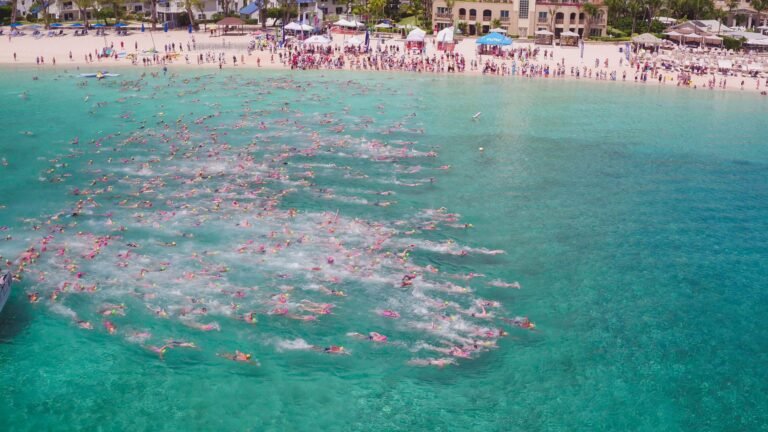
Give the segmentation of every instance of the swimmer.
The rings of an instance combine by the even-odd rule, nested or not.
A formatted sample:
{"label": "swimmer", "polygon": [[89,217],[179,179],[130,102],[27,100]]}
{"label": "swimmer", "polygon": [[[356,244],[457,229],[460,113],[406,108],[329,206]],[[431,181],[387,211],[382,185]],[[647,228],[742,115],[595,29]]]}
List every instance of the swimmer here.
{"label": "swimmer", "polygon": [[236,350],[234,354],[228,353],[217,353],[217,356],[228,359],[233,361],[252,364],[258,366],[259,364],[258,362],[251,360],[252,356],[251,354],[247,354]]}
{"label": "swimmer", "polygon": [[164,345],[160,347],[154,346],[147,346],[148,349],[153,352],[158,354],[159,358],[162,360],[164,359],[164,355],[168,348],[170,348],[166,345]]}
{"label": "swimmer", "polygon": [[331,345],[327,347],[313,346],[311,348],[312,350],[319,351],[323,352],[327,354],[344,355],[348,355],[348,353],[343,346]]}
{"label": "swimmer", "polygon": [[194,342],[190,342],[173,340],[167,340],[166,342],[167,346],[177,348],[175,347],[188,348],[198,348],[197,346]]}
{"label": "swimmer", "polygon": [[521,287],[520,283],[518,282],[507,283],[497,279],[488,283],[489,286],[503,288],[520,289]]}
{"label": "swimmer", "polygon": [[526,317],[519,317],[519,316],[512,319],[502,318],[506,322],[520,328],[533,330],[537,326]]}
{"label": "swimmer", "polygon": [[92,330],[93,328],[93,326],[90,322],[82,320],[77,320],[75,321],[80,329]]}
{"label": "swimmer", "polygon": [[472,116],[472,120],[475,121],[482,115],[482,112],[478,112]]}
{"label": "swimmer", "polygon": [[108,320],[104,320],[103,323],[104,328],[108,331],[109,334],[114,334],[117,332],[117,328],[112,322]]}
{"label": "swimmer", "polygon": [[441,358],[437,359],[433,358],[427,359],[413,359],[408,361],[408,365],[421,366],[434,366],[443,367],[450,364],[456,364],[455,359],[451,358]]}
{"label": "swimmer", "polygon": [[255,312],[252,312],[242,315],[240,319],[250,324],[256,324],[258,321],[257,316]]}
{"label": "swimmer", "polygon": [[366,339],[375,342],[384,343],[388,340],[387,336],[381,334],[376,332],[370,332],[368,336],[361,333],[353,332],[347,334],[347,336],[354,337],[360,339]]}
{"label": "swimmer", "polygon": [[400,318],[400,314],[398,312],[391,310],[390,310],[386,309],[388,310],[383,310],[380,314],[381,316],[395,319]]}
{"label": "swimmer", "polygon": [[202,331],[219,331],[221,330],[219,324],[215,322],[206,324],[192,322],[188,324],[187,325],[193,328],[195,328]]}
{"label": "swimmer", "polygon": [[39,300],[39,294],[36,292],[32,293],[27,295],[29,296],[27,296],[30,303],[37,303]]}

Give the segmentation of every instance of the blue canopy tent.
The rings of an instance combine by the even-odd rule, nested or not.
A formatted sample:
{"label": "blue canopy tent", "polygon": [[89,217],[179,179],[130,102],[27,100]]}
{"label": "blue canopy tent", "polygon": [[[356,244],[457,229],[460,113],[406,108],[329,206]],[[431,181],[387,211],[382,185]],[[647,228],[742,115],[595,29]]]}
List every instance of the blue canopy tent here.
{"label": "blue canopy tent", "polygon": [[82,23],[74,23],[69,26],[71,28],[82,28],[84,27]]}
{"label": "blue canopy tent", "polygon": [[490,33],[482,37],[475,42],[480,45],[499,46],[507,46],[512,44],[512,38],[507,37],[500,33]]}
{"label": "blue canopy tent", "polygon": [[127,27],[128,25],[124,23],[116,23],[114,26],[114,27],[119,28]]}
{"label": "blue canopy tent", "polygon": [[259,9],[257,2],[252,2],[239,10],[239,14],[241,15],[250,16],[258,11]]}
{"label": "blue canopy tent", "polygon": [[105,27],[105,25],[100,23],[98,23],[91,26],[94,28],[101,28]]}
{"label": "blue canopy tent", "polygon": [[501,46],[508,46],[512,44],[512,39],[500,33],[490,33],[480,38],[476,42],[479,46],[479,53],[484,54],[501,55]]}
{"label": "blue canopy tent", "polygon": [[49,26],[52,28],[59,28],[63,26],[61,23],[53,23]]}

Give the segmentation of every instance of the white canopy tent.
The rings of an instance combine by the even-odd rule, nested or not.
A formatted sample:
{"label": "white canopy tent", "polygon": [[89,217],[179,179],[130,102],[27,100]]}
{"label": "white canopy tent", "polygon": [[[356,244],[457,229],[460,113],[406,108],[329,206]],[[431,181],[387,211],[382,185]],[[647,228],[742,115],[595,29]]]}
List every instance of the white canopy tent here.
{"label": "white canopy tent", "polygon": [[359,36],[355,36],[345,41],[345,45],[352,46],[358,46],[364,43],[364,42]]}
{"label": "white canopy tent", "polygon": [[311,26],[305,24],[301,24],[294,22],[292,22],[285,26],[286,31],[287,30],[298,31],[311,31],[315,29]]}
{"label": "white canopy tent", "polygon": [[341,19],[333,23],[333,25],[343,27],[350,27],[355,25],[351,23],[351,22],[345,19]]}
{"label": "white canopy tent", "polygon": [[411,30],[408,35],[406,39],[406,41],[411,42],[424,42],[425,36],[426,38],[426,33],[425,31],[420,29],[421,28],[416,28],[412,30]]}
{"label": "white canopy tent", "polygon": [[579,37],[579,34],[575,32],[567,31],[565,31],[560,34],[561,37]]}
{"label": "white canopy tent", "polygon": [[450,26],[452,27],[447,27],[440,31],[438,33],[436,37],[437,42],[450,43],[454,42],[454,27]]}
{"label": "white canopy tent", "polygon": [[326,45],[331,43],[330,39],[324,36],[320,35],[316,35],[310,37],[303,41],[304,44],[311,45]]}
{"label": "white canopy tent", "polygon": [[489,30],[490,33],[505,33],[508,31],[502,28],[494,28]]}
{"label": "white canopy tent", "polygon": [[731,60],[720,59],[717,61],[718,65],[718,69],[724,70],[728,70],[732,69],[733,65],[733,64]]}
{"label": "white canopy tent", "polygon": [[386,23],[375,24],[374,28],[381,28],[385,29],[392,28],[392,26]]}

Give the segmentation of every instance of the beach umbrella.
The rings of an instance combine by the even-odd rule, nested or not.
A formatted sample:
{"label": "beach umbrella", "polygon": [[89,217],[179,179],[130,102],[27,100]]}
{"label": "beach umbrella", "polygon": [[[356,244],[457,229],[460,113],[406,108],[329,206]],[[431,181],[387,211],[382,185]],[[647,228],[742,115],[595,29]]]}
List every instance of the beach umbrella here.
{"label": "beach umbrella", "polygon": [[142,21],[141,28],[141,32],[144,32],[145,31],[145,27],[143,22]]}

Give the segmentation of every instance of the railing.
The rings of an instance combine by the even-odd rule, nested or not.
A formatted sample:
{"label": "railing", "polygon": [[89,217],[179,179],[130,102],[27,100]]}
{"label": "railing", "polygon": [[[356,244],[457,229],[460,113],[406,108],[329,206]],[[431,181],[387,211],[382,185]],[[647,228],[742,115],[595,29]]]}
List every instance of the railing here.
{"label": "railing", "polygon": [[545,17],[539,17],[538,19],[537,17],[537,22],[540,23],[548,23],[548,19]]}
{"label": "railing", "polygon": [[490,21],[492,20],[492,16],[490,15],[483,15],[483,19],[481,20],[486,21]]}
{"label": "railing", "polygon": [[578,23],[579,25],[583,25],[585,24],[585,20],[583,19],[579,19]]}
{"label": "railing", "polygon": [[452,13],[448,12],[444,12],[442,13],[437,13],[434,15],[438,18],[447,19],[451,19],[452,17]]}
{"label": "railing", "polygon": [[463,14],[459,15],[458,19],[461,20],[466,20],[466,14]]}
{"label": "railing", "polygon": [[564,19],[560,18],[562,19],[557,19],[555,20],[555,24],[562,24],[564,23]]}
{"label": "railing", "polygon": [[469,15],[469,21],[476,21],[477,17],[476,15]]}
{"label": "railing", "polygon": [[508,22],[510,21],[510,17],[503,17],[503,16],[499,18],[500,22]]}

